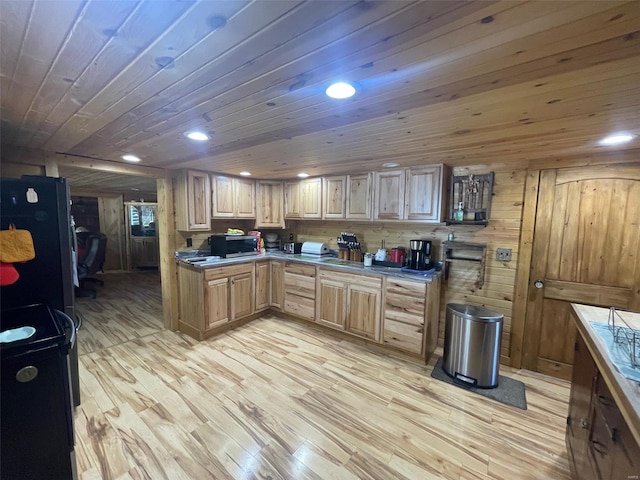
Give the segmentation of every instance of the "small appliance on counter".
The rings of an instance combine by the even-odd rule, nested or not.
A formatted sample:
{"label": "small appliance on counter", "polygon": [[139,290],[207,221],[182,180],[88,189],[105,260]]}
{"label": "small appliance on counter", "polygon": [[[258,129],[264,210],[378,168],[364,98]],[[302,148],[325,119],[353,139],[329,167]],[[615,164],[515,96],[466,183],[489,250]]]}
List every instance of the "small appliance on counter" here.
{"label": "small appliance on counter", "polygon": [[230,258],[248,255],[256,255],[259,251],[259,240],[257,236],[249,235],[217,234],[209,237],[208,242],[211,248],[211,256],[218,256],[222,258]]}
{"label": "small appliance on counter", "polygon": [[320,256],[321,255],[327,255],[331,253],[328,244],[324,242],[311,242],[307,241],[302,244],[301,253],[303,254]]}
{"label": "small appliance on counter", "polygon": [[410,240],[410,251],[409,269],[414,270],[427,270],[433,267],[431,260],[431,241],[425,240]]}
{"label": "small appliance on counter", "polygon": [[283,245],[283,251],[284,253],[293,254],[300,254],[302,249],[302,245],[304,245],[300,242],[285,242]]}

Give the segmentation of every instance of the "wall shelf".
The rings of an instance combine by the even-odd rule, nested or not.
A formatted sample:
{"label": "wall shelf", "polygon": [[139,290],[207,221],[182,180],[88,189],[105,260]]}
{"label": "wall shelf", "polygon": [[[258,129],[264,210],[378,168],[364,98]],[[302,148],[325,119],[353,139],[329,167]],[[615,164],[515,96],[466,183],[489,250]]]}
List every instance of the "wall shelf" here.
{"label": "wall shelf", "polygon": [[444,272],[444,278],[445,282],[448,280],[450,267],[452,263],[456,263],[473,264],[478,265],[478,276],[474,286],[480,290],[484,283],[485,270],[486,244],[479,244],[463,242],[449,241],[443,242],[442,256]]}
{"label": "wall shelf", "polygon": [[[449,215],[447,221],[447,225],[466,225],[487,226],[489,220],[491,203],[493,192],[494,172],[481,175],[471,175],[451,176],[449,207]],[[461,202],[464,210],[464,220],[454,220],[454,213],[457,209]]]}

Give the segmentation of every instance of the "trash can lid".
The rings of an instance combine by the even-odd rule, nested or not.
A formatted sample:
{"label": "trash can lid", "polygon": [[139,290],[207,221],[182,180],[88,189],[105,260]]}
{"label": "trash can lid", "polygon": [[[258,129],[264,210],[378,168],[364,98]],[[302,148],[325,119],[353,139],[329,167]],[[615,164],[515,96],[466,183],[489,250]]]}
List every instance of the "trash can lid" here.
{"label": "trash can lid", "polygon": [[483,307],[473,305],[449,303],[446,308],[457,315],[464,317],[466,319],[488,322],[503,322],[504,315],[487,309]]}

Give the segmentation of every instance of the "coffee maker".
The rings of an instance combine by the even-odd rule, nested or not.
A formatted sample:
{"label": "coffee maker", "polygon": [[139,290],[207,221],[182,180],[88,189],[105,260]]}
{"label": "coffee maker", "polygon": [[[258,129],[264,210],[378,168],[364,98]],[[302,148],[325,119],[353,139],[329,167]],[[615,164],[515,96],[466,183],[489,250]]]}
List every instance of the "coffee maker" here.
{"label": "coffee maker", "polygon": [[410,253],[409,268],[412,270],[426,270],[431,267],[431,241],[425,240],[410,240]]}

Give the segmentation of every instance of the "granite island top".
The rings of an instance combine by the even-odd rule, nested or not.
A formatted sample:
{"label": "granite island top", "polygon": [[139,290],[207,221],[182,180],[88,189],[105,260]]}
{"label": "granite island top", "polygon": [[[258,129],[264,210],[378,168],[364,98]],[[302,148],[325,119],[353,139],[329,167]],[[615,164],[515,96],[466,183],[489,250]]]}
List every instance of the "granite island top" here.
{"label": "granite island top", "polygon": [[[176,251],[176,262],[182,265],[200,270],[222,266],[231,265],[270,259],[296,262],[333,268],[350,273],[385,276],[420,282],[430,283],[442,273],[438,270],[428,274],[404,272],[399,268],[374,265],[366,268],[362,262],[355,262],[339,259],[334,256],[324,256],[304,254],[288,254],[280,252],[270,252],[227,259],[203,255],[207,260],[191,263],[193,258],[184,253],[180,256]],[[198,257],[198,253],[194,253],[194,257]]]}

